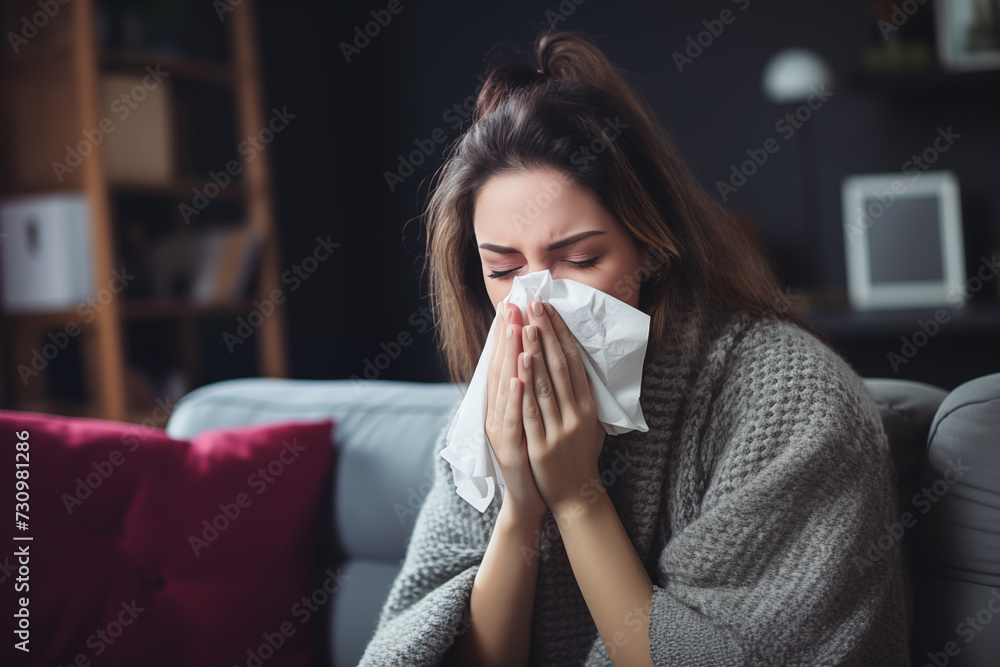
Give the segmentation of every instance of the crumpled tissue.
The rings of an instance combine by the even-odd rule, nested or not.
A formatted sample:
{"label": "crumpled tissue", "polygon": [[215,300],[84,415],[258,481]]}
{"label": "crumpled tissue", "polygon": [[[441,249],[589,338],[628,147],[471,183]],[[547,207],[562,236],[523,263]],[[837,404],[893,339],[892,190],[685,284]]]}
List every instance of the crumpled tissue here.
{"label": "crumpled tissue", "polygon": [[[510,293],[500,304],[512,303],[520,308],[523,322],[527,322],[527,305],[536,298],[551,304],[562,318],[575,339],[590,381],[599,419],[608,434],[615,435],[635,430],[648,431],[639,402],[644,358],[649,337],[650,316],[601,290],[570,279],[553,279],[548,269],[513,278]],[[488,365],[498,327],[503,325],[498,308],[480,359],[467,390],[446,434],[446,445],[439,454],[450,463],[457,494],[483,513],[490,504],[499,485],[502,498],[505,486],[501,471],[485,429]]]}

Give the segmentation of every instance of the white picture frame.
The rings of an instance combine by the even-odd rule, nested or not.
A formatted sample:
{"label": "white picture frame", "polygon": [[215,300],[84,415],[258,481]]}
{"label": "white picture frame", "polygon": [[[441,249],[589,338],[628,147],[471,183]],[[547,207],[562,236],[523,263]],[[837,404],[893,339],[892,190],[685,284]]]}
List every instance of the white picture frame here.
{"label": "white picture frame", "polygon": [[[841,185],[849,304],[856,310],[909,309],[961,306],[964,302],[965,268],[959,186],[955,174],[946,171],[932,172],[916,172],[857,175],[847,177]],[[907,264],[908,255],[918,258],[911,266]],[[873,235],[877,253],[883,256],[872,256]],[[911,211],[921,212],[909,219],[904,218]]]}
{"label": "white picture frame", "polygon": [[[953,71],[975,71],[1000,69],[1000,43],[989,49],[973,49],[970,44],[969,34],[977,22],[977,3],[990,2],[994,0],[935,0],[935,26],[937,46],[940,62],[945,69]],[[1000,22],[1000,16],[993,19]]]}

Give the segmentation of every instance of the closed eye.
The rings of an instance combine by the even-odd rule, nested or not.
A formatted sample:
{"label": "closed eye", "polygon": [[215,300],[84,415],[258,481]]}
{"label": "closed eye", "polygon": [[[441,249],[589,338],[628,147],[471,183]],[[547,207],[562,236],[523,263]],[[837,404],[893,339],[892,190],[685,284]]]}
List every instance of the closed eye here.
{"label": "closed eye", "polygon": [[[603,255],[601,255],[579,262],[566,260],[568,263],[579,269],[584,270],[592,268],[596,265]],[[494,271],[488,275],[489,278],[498,279],[503,279],[509,276],[520,267],[516,267],[516,268],[501,272]]]}

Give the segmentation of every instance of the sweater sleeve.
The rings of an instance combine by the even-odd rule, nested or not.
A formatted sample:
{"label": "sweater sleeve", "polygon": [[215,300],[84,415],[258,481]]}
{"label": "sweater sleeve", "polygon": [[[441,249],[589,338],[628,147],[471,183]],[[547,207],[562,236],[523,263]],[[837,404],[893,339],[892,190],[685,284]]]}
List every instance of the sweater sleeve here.
{"label": "sweater sleeve", "polygon": [[908,665],[908,599],[898,543],[890,459],[878,413],[861,380],[841,359],[803,331],[785,324],[762,336],[748,335],[728,376],[722,380],[708,420],[687,430],[681,449],[692,453],[676,462],[673,487],[688,490],[671,498],[675,531],[659,556],[650,613],[650,652],[654,665]]}
{"label": "sweater sleeve", "polygon": [[441,431],[434,449],[434,479],[431,489],[417,514],[414,527],[400,571],[391,587],[376,628],[359,663],[359,667],[430,667],[439,665],[448,649],[469,624],[468,604],[473,584],[496,520],[500,500],[498,494],[485,512],[481,513],[457,495],[450,464],[438,455],[445,446],[446,428]]}

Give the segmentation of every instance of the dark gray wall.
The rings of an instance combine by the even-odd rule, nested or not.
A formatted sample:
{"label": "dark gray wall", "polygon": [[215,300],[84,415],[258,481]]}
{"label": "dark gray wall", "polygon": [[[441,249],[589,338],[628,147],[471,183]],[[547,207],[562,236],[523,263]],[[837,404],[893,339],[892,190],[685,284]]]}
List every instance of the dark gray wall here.
{"label": "dark gray wall", "polygon": [[[930,146],[941,126],[962,135],[933,167],[957,172],[962,187],[967,261],[972,268],[980,255],[1000,246],[1000,192],[996,160],[1000,153],[997,79],[968,86],[914,87],[865,84],[859,75],[862,50],[877,31],[868,0],[805,2],[770,0],[653,3],[588,0],[577,6],[569,2],[409,2],[349,64],[340,49],[386,2],[260,1],[260,34],[269,103],[300,115],[271,148],[284,264],[289,267],[309,254],[320,234],[342,244],[338,254],[291,295],[287,308],[293,374],[300,377],[346,377],[364,372],[366,364],[403,333],[413,338],[379,377],[427,381],[442,379],[425,317],[418,268],[424,240],[416,218],[427,195],[427,180],[440,162],[443,144],[437,144],[431,159],[391,193],[382,174],[397,167],[397,158],[440,127],[449,141],[459,134],[444,112],[473,93],[490,47],[504,40],[527,47],[551,11],[576,7],[558,27],[594,35],[614,63],[634,73],[636,82],[679,145],[701,183],[718,197],[715,183],[769,137],[776,137],[781,148],[726,204],[754,220],[783,278],[796,287],[831,290],[845,287],[839,184],[847,174],[898,171],[912,154]],[[835,72],[834,94],[791,139],[776,131],[775,123],[791,109],[768,103],[761,91],[761,71],[771,54],[790,46],[806,46],[821,55]],[[737,16],[703,53],[679,73],[671,55],[728,7]],[[818,220],[803,201],[803,186],[818,182]]]}

